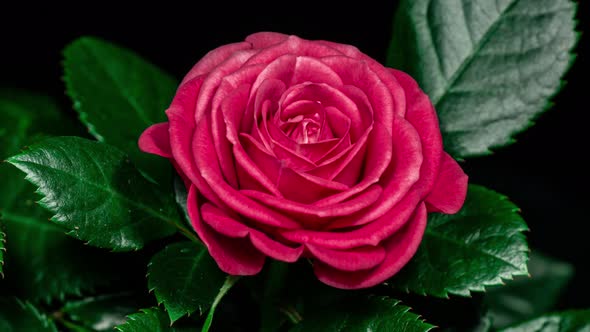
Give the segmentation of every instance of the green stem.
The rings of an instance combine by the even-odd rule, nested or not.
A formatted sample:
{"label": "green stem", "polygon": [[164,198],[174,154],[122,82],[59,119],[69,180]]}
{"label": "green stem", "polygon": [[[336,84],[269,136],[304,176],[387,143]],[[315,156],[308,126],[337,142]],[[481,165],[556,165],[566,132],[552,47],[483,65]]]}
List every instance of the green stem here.
{"label": "green stem", "polygon": [[197,236],[192,232],[183,226],[178,223],[174,222],[173,223],[178,229],[181,233],[182,234],[190,240],[194,242],[201,243],[201,242]]}
{"label": "green stem", "polygon": [[295,308],[291,306],[286,306],[288,307],[279,307],[279,311],[286,315],[289,320],[294,324],[297,324],[303,320],[303,318]]}
{"label": "green stem", "polygon": [[213,302],[201,331],[202,332],[208,332],[212,323],[213,318],[215,310],[217,306],[225,295],[240,278],[240,276],[233,276],[229,275],[226,279],[219,292]]}

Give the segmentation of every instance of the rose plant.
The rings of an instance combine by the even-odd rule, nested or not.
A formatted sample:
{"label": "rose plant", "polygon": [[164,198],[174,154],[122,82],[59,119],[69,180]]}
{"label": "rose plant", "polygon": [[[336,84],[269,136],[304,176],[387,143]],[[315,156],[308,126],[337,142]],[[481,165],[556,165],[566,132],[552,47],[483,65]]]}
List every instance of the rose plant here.
{"label": "rose plant", "polygon": [[467,191],[467,177],[452,157],[442,151],[442,140],[435,111],[428,98],[411,77],[402,72],[386,68],[351,46],[321,41],[307,41],[294,36],[265,32],[248,36],[245,42],[226,45],[212,51],[197,63],[182,81],[168,110],[168,122],[153,125],[142,134],[138,144],[143,151],[169,158],[184,181],[188,189],[187,207],[192,225],[221,270],[231,275],[251,275],[261,272],[266,256],[285,262],[295,262],[301,257],[313,258],[314,271],[322,282],[341,288],[362,288],[376,285],[391,277],[405,265],[417,250],[426,225],[426,210],[455,214],[462,206]]}
{"label": "rose plant", "polygon": [[[513,141],[514,134],[526,128],[559,88],[576,40],[573,3],[568,0],[522,0],[511,3],[477,1],[433,3],[426,0],[406,0],[398,8],[386,66],[350,45],[271,32],[252,33],[244,41],[224,44],[201,57],[180,82],[130,51],[94,37],[82,37],[64,50],[64,82],[87,134],[48,98],[19,91],[0,91],[0,156],[8,162],[1,165],[0,210],[1,215],[0,270],[7,278],[0,282],[0,330],[15,331],[181,331],[185,330],[253,331],[428,331],[435,324],[453,331],[552,331],[557,325],[577,332],[590,328],[590,312],[582,310],[548,314],[572,272],[570,265],[530,251],[523,233],[528,229],[514,204],[496,192],[469,182],[457,160],[486,154]],[[454,308],[464,300],[473,311],[462,325],[436,317],[441,307]],[[450,20],[459,9],[465,14],[463,21]],[[405,305],[415,306],[422,319]],[[526,303],[527,312],[514,303]]]}

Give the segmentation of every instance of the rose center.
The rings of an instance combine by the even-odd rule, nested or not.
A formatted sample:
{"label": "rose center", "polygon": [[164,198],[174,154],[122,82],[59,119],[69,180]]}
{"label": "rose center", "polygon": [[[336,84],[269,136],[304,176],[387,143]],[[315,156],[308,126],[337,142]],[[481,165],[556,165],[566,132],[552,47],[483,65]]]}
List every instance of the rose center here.
{"label": "rose center", "polygon": [[333,137],[332,133],[326,126],[326,111],[320,101],[302,100],[298,100],[282,109],[277,114],[276,120],[279,128],[283,131],[284,134],[299,144],[305,144],[316,143]]}
{"label": "rose center", "polygon": [[298,115],[289,119],[281,125],[281,130],[294,141],[300,144],[316,143],[320,138],[321,126],[319,122],[320,118],[319,114],[316,113],[311,116]]}

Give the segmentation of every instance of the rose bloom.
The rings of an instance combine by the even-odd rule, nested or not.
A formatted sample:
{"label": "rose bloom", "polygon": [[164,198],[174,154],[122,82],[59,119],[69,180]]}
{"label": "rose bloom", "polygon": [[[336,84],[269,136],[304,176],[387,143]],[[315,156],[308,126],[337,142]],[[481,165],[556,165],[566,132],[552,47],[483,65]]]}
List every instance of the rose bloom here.
{"label": "rose bloom", "polygon": [[169,158],[188,188],[187,208],[194,229],[222,271],[234,275],[255,275],[262,269],[267,256],[283,262],[294,262],[301,258],[309,258],[319,280],[334,287],[352,289],[374,286],[393,276],[411,259],[421,242],[429,212],[456,213],[463,205],[467,187],[467,177],[457,163],[444,151],[436,113],[429,99],[410,76],[398,70],[386,68],[352,46],[324,41],[312,41],[277,33],[264,32],[251,35],[243,42],[224,45],[208,53],[190,71],[182,81],[167,112],[168,122],[152,125],[141,135],[139,145],[143,151]]}

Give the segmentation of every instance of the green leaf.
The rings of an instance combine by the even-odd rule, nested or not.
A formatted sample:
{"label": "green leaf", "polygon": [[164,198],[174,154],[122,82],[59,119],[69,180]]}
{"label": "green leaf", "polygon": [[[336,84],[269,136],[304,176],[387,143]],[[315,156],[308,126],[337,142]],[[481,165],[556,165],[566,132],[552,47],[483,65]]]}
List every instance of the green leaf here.
{"label": "green leaf", "polygon": [[492,318],[495,328],[499,329],[521,321],[535,317],[549,311],[553,308],[567,283],[573,276],[573,268],[570,264],[547,257],[533,251],[528,264],[529,273],[532,277],[519,277],[510,282],[506,286],[490,289],[485,298],[485,302],[489,309],[488,313]]}
{"label": "green leaf", "polygon": [[221,271],[202,245],[190,242],[181,242],[169,245],[153,257],[148,267],[148,286],[150,291],[154,291],[158,304],[163,304],[167,311],[172,322],[174,322],[185,315],[189,315],[198,310],[200,316],[212,305],[224,283],[227,275]]}
{"label": "green leaf", "polygon": [[94,331],[112,331],[115,326],[123,324],[126,320],[126,316],[136,312],[140,306],[140,301],[132,294],[129,293],[125,294],[113,294],[88,297],[81,300],[67,302],[61,310],[62,313],[66,314],[71,321],[79,323]]}
{"label": "green leaf", "polygon": [[513,143],[512,136],[530,126],[535,118],[549,106],[549,100],[562,86],[561,78],[573,61],[574,56],[570,54],[577,40],[574,16],[577,5],[570,0],[463,0],[443,1],[421,0],[402,0],[396,14],[387,65],[406,71],[414,77],[431,99],[438,113],[446,151],[457,157],[467,157],[492,153],[490,149]]}
{"label": "green leaf", "polygon": [[173,327],[169,319],[163,310],[153,307],[155,308],[142,309],[140,313],[133,314],[127,317],[127,322],[116,327],[116,330],[123,332],[180,332],[180,330]]}
{"label": "green leaf", "polygon": [[54,213],[52,221],[69,229],[68,234],[95,246],[121,251],[139,249],[151,240],[162,238],[171,234],[176,230],[173,226],[178,218],[172,197],[161,193],[156,185],[151,184],[140,175],[121,151],[108,145],[75,137],[56,137],[30,147],[27,151],[6,160],[27,174],[26,179],[39,187],[38,191],[45,196],[39,203]]}
{"label": "green leaf", "polygon": [[47,332],[57,332],[55,324],[45,315],[40,313],[34,306],[29,303],[24,303],[17,299],[13,298],[2,297],[0,300],[0,331],[5,332],[19,332],[24,331]]}
{"label": "green leaf", "polygon": [[[120,254],[110,254],[105,251],[83,245],[83,243],[67,236],[64,229],[48,221],[44,211],[39,207],[33,205],[30,212],[26,215],[9,213],[4,215],[6,225],[7,239],[6,282],[3,286],[7,288],[11,293],[33,300],[41,299],[46,302],[50,302],[54,299],[62,300],[68,295],[75,295],[79,296],[87,292],[93,292],[98,286],[105,286],[115,281],[121,281],[121,273],[127,273],[121,268],[127,266],[129,258]],[[37,211],[39,216],[32,215],[32,211]]]}
{"label": "green leaf", "polygon": [[527,226],[518,213],[519,209],[504,196],[479,186],[470,185],[465,203],[461,211],[454,215],[429,213],[428,225],[422,242],[415,256],[403,270],[388,282],[392,286],[419,294],[446,297],[450,294],[469,296],[471,291],[483,291],[488,286],[503,284],[503,279],[510,279],[517,275],[527,275],[527,256],[528,248],[523,231],[527,231]]}
{"label": "green leaf", "polygon": [[394,331],[399,332],[423,332],[431,330],[433,326],[422,321],[419,316],[409,312],[409,308],[399,304],[399,301],[381,297],[371,297],[342,302],[335,306],[326,307],[324,310],[313,312],[304,317],[302,321],[289,331],[296,332],[332,331],[336,332],[343,331],[363,331],[386,332]]}
{"label": "green leaf", "polygon": [[[35,188],[22,178],[22,173],[7,163],[0,163],[0,172],[3,184],[0,188],[0,209],[7,238],[5,261],[6,280],[2,285],[9,292],[35,301],[41,299],[49,303],[52,299],[62,299],[67,295],[77,295],[120,278],[115,262],[121,261],[117,256],[109,257],[106,253],[83,245],[65,235],[65,230],[49,222],[50,213],[34,203],[38,197],[34,194]],[[11,155],[18,153],[21,147],[48,135],[59,133],[75,134],[79,131],[60,111],[55,101],[46,96],[15,90],[0,90],[0,160],[4,159]]]}
{"label": "green leaf", "polygon": [[165,110],[170,103],[177,87],[177,81],[167,74],[129,50],[93,37],[83,37],[70,44],[64,51],[64,65],[67,93],[73,101],[75,110],[79,113],[81,121],[87,126],[90,133],[100,141],[114,145],[129,155],[138,168],[156,180],[166,181],[161,179],[164,174],[171,173],[169,162],[162,158],[143,153],[138,149],[137,142],[140,135],[146,128],[153,124],[166,121]]}
{"label": "green leaf", "polygon": [[502,332],[586,332],[590,330],[590,310],[578,310],[574,311],[567,311],[559,313],[545,315],[529,321],[499,331]]}

